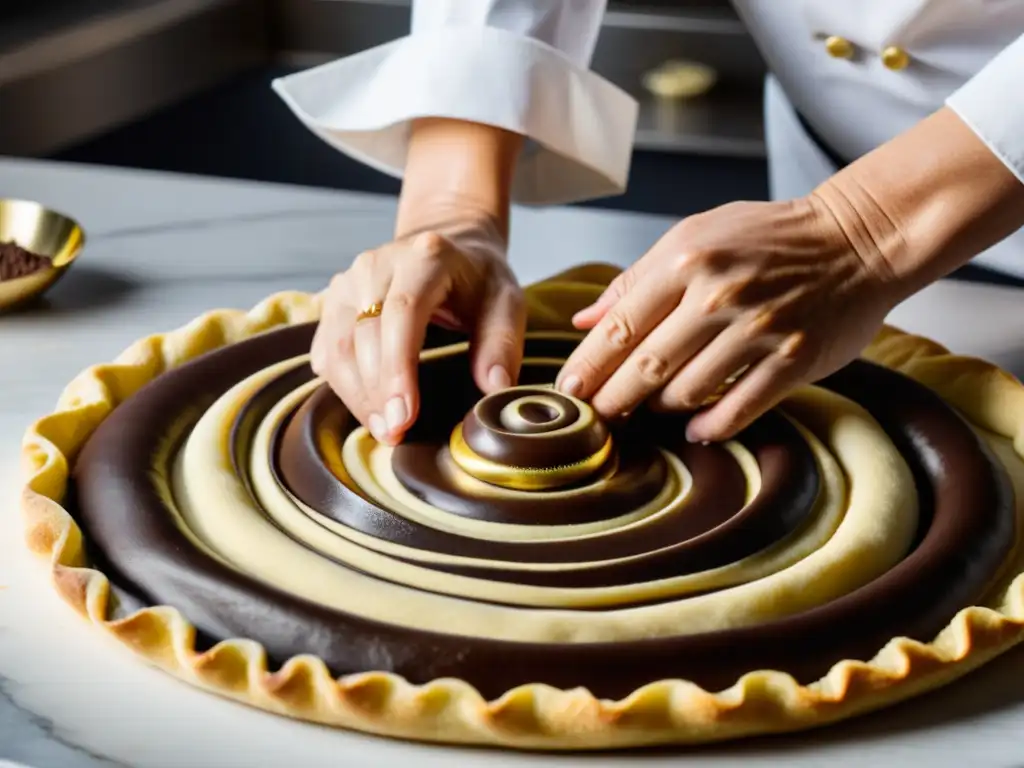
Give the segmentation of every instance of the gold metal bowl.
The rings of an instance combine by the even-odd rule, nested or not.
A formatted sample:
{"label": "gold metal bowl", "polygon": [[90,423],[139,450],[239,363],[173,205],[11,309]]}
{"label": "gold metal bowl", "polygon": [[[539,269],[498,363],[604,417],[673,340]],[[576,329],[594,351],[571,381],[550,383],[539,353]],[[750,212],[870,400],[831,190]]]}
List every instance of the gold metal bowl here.
{"label": "gold metal bowl", "polygon": [[38,203],[25,200],[0,199],[0,243],[12,242],[32,253],[50,259],[51,266],[31,274],[7,280],[0,280],[0,313],[22,305],[42,295],[63,275],[77,257],[84,245],[85,235],[79,223],[65,215],[47,208]]}

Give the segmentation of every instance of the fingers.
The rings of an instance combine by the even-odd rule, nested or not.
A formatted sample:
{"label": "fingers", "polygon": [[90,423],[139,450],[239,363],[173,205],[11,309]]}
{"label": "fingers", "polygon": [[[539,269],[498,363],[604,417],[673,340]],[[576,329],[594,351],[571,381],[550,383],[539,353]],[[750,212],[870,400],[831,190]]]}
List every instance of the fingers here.
{"label": "fingers", "polygon": [[[380,443],[397,444],[419,416],[418,364],[429,324],[434,320],[473,335],[472,353],[475,379],[485,392],[507,386],[519,375],[526,318],[522,293],[500,256],[501,249],[465,250],[470,240],[451,239],[431,231],[359,255],[349,269],[335,278],[325,294],[323,314],[311,351],[311,364]],[[360,317],[361,313],[378,302],[382,307],[377,317]]]}
{"label": "fingers", "polygon": [[679,306],[644,339],[592,398],[591,403],[598,412],[604,414],[626,414],[673,382],[680,369],[686,370],[692,357],[697,354],[721,331],[723,323],[703,316],[693,306],[688,293]]}
{"label": "fingers", "polygon": [[494,295],[484,297],[480,311],[478,322],[473,334],[471,354],[474,379],[481,391],[488,393],[507,387],[517,380],[522,361],[526,323],[526,308],[522,293],[514,283],[502,285]]}
{"label": "fingers", "polygon": [[375,401],[383,421],[381,434],[374,434],[379,441],[397,445],[419,414],[418,363],[431,317],[446,298],[448,287],[444,261],[421,247],[412,254],[403,254],[402,270],[396,269],[379,318],[380,334],[377,349],[379,353],[379,378],[371,399]]}
{"label": "fingers", "polygon": [[[652,270],[639,278],[634,285],[603,314],[566,362],[558,378],[557,385],[560,390],[576,397],[589,398],[600,389],[622,363],[655,327],[677,307],[679,299],[679,288],[672,281],[658,276],[658,271]],[[617,413],[606,413],[598,409],[604,416],[617,416]]]}
{"label": "fingers", "polygon": [[[355,259],[352,266],[345,274],[347,280],[346,289],[340,299],[347,307],[346,316],[351,317],[351,321],[337,328],[335,339],[337,354],[332,366],[334,380],[347,382],[350,390],[357,380],[359,391],[357,395],[336,390],[351,409],[346,396],[355,398],[363,404],[361,410],[365,411],[365,417],[359,420],[380,440],[386,431],[379,394],[381,356],[381,318],[360,316],[373,305],[383,302],[391,283],[390,255],[386,248],[362,253]],[[341,334],[346,334],[350,342]],[[351,352],[347,347],[351,342]]]}
{"label": "fingers", "polygon": [[360,423],[366,425],[371,411],[371,405],[367,398],[355,360],[355,346],[353,329],[356,319],[356,311],[341,296],[344,290],[340,280],[336,279],[328,293],[328,299],[324,305],[324,312],[314,337],[311,352],[311,366],[317,375],[323,377]]}
{"label": "fingers", "polygon": [[680,253],[680,241],[679,232],[681,225],[676,225],[663,234],[651,247],[642,258],[617,275],[594,303],[576,313],[572,319],[574,326],[581,330],[591,330],[617,302],[633,291],[637,284],[652,273],[658,273],[665,279],[671,280],[676,286],[677,291],[681,296],[681,285],[686,282],[675,279],[682,276],[690,259]]}
{"label": "fingers", "polygon": [[763,358],[771,351],[767,339],[758,339],[747,321],[737,320],[712,339],[678,370],[664,388],[651,399],[651,406],[656,409],[673,410],[687,410],[696,408],[731,384],[741,371]]}
{"label": "fingers", "polygon": [[378,424],[367,424],[375,434],[379,432],[380,404],[374,396],[379,390],[380,385],[381,349],[381,329],[382,321],[380,317],[359,317],[358,313],[364,311],[374,303],[380,303],[388,287],[386,279],[379,282],[380,288],[370,289],[379,298],[373,299],[366,298],[369,294],[364,286],[357,304],[356,318],[351,330],[354,341],[354,357],[364,393],[375,412],[369,417]]}
{"label": "fingers", "polygon": [[767,356],[745,373],[720,400],[708,409],[695,415],[690,421],[687,428],[687,439],[692,442],[718,441],[728,439],[749,425],[757,418],[778,404],[802,379],[803,367],[783,349]]}
{"label": "fingers", "polygon": [[[389,415],[399,421],[405,421],[393,406],[387,412],[385,399],[381,397],[382,369],[384,361],[382,335],[394,271],[392,265],[396,257],[393,245],[360,254],[349,269],[332,280],[324,305],[324,315],[318,328],[311,354],[314,371],[323,376],[357,419],[373,433],[376,439],[385,441],[389,434],[387,420]],[[383,308],[379,317],[359,317],[361,313],[379,302]]]}

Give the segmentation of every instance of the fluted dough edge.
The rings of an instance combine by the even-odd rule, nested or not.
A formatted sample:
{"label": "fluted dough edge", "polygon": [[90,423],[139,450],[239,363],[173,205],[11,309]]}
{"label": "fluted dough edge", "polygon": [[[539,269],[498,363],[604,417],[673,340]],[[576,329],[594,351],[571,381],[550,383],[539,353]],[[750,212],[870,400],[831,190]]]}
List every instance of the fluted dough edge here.
{"label": "fluted dough edge", "polygon": [[[50,562],[53,582],[61,597],[91,622],[152,664],[195,686],[255,707],[299,719],[404,739],[547,750],[589,750],[672,744],[697,744],[759,734],[799,730],[830,723],[903,700],[946,684],[1024,640],[1024,560],[1019,550],[1011,556],[1014,569],[984,606],[964,608],[930,644],[895,637],[871,662],[842,661],[821,679],[805,687],[777,670],[747,673],[727,690],[712,693],[686,681],[655,681],[619,701],[597,699],[584,689],[559,690],[540,684],[520,686],[489,702],[465,682],[447,678],[416,686],[393,674],[369,672],[333,679],[321,659],[297,656],[272,673],[261,645],[250,639],[229,639],[202,653],[195,649],[195,629],[179,611],[166,605],[147,608],[121,619],[109,620],[112,596],[106,576],[86,563],[81,530],[61,504],[67,490],[70,464],[93,431],[114,407],[162,372],[209,351],[280,326],[316,320],[320,306],[319,296],[288,291],[270,297],[248,312],[230,310],[214,311],[173,332],[155,335],[135,343],[111,364],[93,366],[66,387],[54,412],[31,425],[23,439],[22,456],[26,480],[21,499],[27,543],[34,552]],[[901,372],[932,388],[979,426],[1011,441],[1017,456],[1024,458],[1024,386],[1009,374],[981,360],[953,355],[936,343],[886,327],[864,356]]]}

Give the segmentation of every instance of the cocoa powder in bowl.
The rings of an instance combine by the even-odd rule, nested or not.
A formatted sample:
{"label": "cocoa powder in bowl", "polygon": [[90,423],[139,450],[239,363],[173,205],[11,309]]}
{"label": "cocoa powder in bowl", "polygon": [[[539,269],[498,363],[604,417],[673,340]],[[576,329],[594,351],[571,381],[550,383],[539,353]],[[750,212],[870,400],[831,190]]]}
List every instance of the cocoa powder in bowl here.
{"label": "cocoa powder in bowl", "polygon": [[5,281],[27,276],[51,267],[50,259],[31,252],[12,242],[0,242],[0,281]]}

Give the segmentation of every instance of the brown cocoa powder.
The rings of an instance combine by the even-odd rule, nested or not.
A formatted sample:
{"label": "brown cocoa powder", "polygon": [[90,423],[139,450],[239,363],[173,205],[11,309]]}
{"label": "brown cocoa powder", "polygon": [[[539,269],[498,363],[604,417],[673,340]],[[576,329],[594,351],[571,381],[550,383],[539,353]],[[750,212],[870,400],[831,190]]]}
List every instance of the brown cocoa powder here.
{"label": "brown cocoa powder", "polygon": [[31,252],[12,242],[0,242],[0,281],[10,280],[30,275],[51,267],[51,261],[47,258]]}

